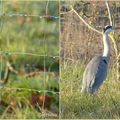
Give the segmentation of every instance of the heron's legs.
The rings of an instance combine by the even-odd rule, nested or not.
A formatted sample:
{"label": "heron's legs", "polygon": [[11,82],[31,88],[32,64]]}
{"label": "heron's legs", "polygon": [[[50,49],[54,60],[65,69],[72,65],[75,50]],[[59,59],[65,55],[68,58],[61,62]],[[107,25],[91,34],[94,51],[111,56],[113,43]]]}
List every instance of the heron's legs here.
{"label": "heron's legs", "polygon": [[82,86],[81,93],[85,93],[86,91],[86,86]]}

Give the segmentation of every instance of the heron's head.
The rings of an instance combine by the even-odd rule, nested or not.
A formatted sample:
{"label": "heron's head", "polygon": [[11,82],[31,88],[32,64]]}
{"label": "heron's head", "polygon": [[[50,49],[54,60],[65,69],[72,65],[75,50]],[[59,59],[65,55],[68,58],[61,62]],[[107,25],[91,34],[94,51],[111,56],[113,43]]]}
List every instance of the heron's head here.
{"label": "heron's head", "polygon": [[104,33],[108,33],[108,34],[112,32],[114,32],[114,28],[112,26],[108,25],[106,25],[103,30]]}

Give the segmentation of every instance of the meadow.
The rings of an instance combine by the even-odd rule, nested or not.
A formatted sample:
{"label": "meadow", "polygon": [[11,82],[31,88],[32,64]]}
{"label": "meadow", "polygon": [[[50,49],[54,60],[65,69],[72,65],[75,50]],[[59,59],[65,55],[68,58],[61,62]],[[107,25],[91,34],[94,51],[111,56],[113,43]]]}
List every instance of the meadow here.
{"label": "meadow", "polygon": [[[76,119],[119,119],[120,117],[120,91],[119,93],[120,87],[118,81],[115,81],[115,70],[112,71],[111,69],[109,72],[108,77],[97,93],[96,93],[92,96],[88,94],[81,94],[81,89],[83,73],[85,68],[85,65],[81,65],[79,61],[78,61],[71,65],[67,65],[67,62],[66,65],[68,66],[63,67],[61,74],[61,118],[69,119],[67,118]],[[62,66],[64,66],[63,64]]]}
{"label": "meadow", "polygon": [[[27,119],[54,118],[58,118],[59,110],[59,57],[58,59],[59,53],[59,6],[57,1],[50,1],[48,4],[47,1],[35,1],[30,2],[26,1],[3,1],[0,3],[2,7],[0,9],[3,14],[0,18],[0,59],[1,57],[0,63],[1,67],[0,72],[1,79],[0,100],[1,101],[0,108],[0,118],[3,119],[7,118],[16,119]],[[56,18],[49,18],[51,17],[46,18],[43,16],[56,16]],[[1,83],[5,78],[6,80],[5,84]]]}
{"label": "meadow", "polygon": [[[60,83],[61,89],[61,118],[68,119],[119,119],[120,117],[120,82],[117,78],[117,72],[116,67],[117,63],[114,46],[112,41],[110,39],[111,49],[111,55],[110,59],[109,70],[107,78],[103,84],[100,88],[98,92],[93,95],[85,94],[81,94],[82,80],[84,71],[86,66],[92,58],[96,55],[102,55],[103,49],[102,36],[88,27],[81,19],[78,19],[81,17],[86,23],[94,28],[99,31],[102,32],[105,25],[109,25],[110,23],[109,22],[108,11],[106,6],[105,1],[62,1],[61,4],[61,12],[60,10],[61,18],[61,49],[60,53],[61,59],[61,66],[60,64],[61,72],[61,76],[60,74],[61,81],[61,85]],[[119,19],[119,15],[120,11],[118,10],[120,7],[120,2],[114,1],[109,1],[109,5],[112,16],[114,26],[119,26],[120,24]],[[120,30],[116,31],[115,32],[116,41],[118,46],[118,52],[120,49],[120,42],[119,36]],[[73,8],[77,13],[78,13],[78,15],[72,10],[71,9],[71,4]],[[78,17],[79,14],[80,17]]]}

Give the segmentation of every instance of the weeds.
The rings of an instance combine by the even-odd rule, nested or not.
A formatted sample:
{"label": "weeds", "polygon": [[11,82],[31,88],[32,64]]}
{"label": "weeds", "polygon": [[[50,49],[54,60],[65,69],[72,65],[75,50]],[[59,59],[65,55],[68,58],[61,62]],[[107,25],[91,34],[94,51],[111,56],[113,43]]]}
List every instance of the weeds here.
{"label": "weeds", "polygon": [[[90,94],[85,94],[83,95],[80,93],[83,73],[85,68],[84,66],[77,63],[73,66],[74,65],[70,66],[70,65],[63,69],[61,73],[62,82],[61,87],[61,112],[62,112],[61,116],[62,118],[85,119],[108,119],[113,118],[111,119],[116,119],[120,118],[120,111],[119,113],[120,105],[120,95],[119,91],[120,89],[120,85],[115,81],[115,77],[111,77],[114,73],[115,71],[110,69],[107,80],[104,83],[99,90],[99,92],[94,94],[93,96],[88,95]],[[71,83],[72,81],[72,85]]]}

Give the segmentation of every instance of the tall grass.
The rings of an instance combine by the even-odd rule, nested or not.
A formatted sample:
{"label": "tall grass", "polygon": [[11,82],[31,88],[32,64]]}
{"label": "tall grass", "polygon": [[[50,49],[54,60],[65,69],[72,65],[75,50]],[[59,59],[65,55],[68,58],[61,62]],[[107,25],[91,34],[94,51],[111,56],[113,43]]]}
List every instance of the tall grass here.
{"label": "tall grass", "polygon": [[[14,14],[26,14],[31,15],[46,16],[46,5],[47,1],[22,1],[16,0],[11,1],[7,1],[2,1],[3,10],[5,14],[9,14],[10,16],[4,16],[0,18],[2,26],[0,26],[1,31],[0,36],[0,50],[3,51],[2,55],[4,56],[0,64],[3,67],[0,69],[0,73],[2,76],[2,80],[4,75],[6,66],[6,60],[10,62],[14,69],[22,73],[17,75],[11,72],[9,76],[8,81],[4,87],[17,88],[35,89],[40,91],[42,90],[46,90],[55,92],[59,92],[59,82],[58,78],[59,74],[58,75],[59,69],[59,62],[58,58],[54,58],[54,56],[59,56],[59,19],[46,19],[37,17],[19,16],[21,15],[16,16],[12,16]],[[59,106],[59,94],[46,93],[45,95],[53,98],[52,102],[50,105],[50,109],[45,108],[41,111],[42,106],[37,107],[37,108],[31,105],[30,101],[33,91],[8,89],[0,89],[1,98],[0,111],[0,118],[2,119],[6,118],[13,119],[27,119],[54,118],[58,118]],[[48,7],[48,15],[53,16],[58,16],[59,10],[58,1],[50,1]],[[24,74],[28,74],[32,72],[36,72],[37,71],[41,71],[41,73],[31,77],[25,77]],[[44,93],[36,92],[34,93],[38,96],[40,96]],[[50,76],[48,72],[54,72],[55,76]],[[24,54],[25,53],[37,54],[37,56]]]}
{"label": "tall grass", "polygon": [[85,65],[82,65],[78,62],[71,65],[70,64],[65,67],[62,65],[63,66],[61,72],[61,113],[61,118],[65,118],[81,119],[116,119],[120,118],[120,91],[119,93],[120,87],[119,82],[115,80],[115,70],[110,70],[107,78],[103,85],[100,88],[98,93],[96,93],[92,96],[91,96],[88,94],[82,94],[80,93],[82,81],[83,72],[84,72]]}

